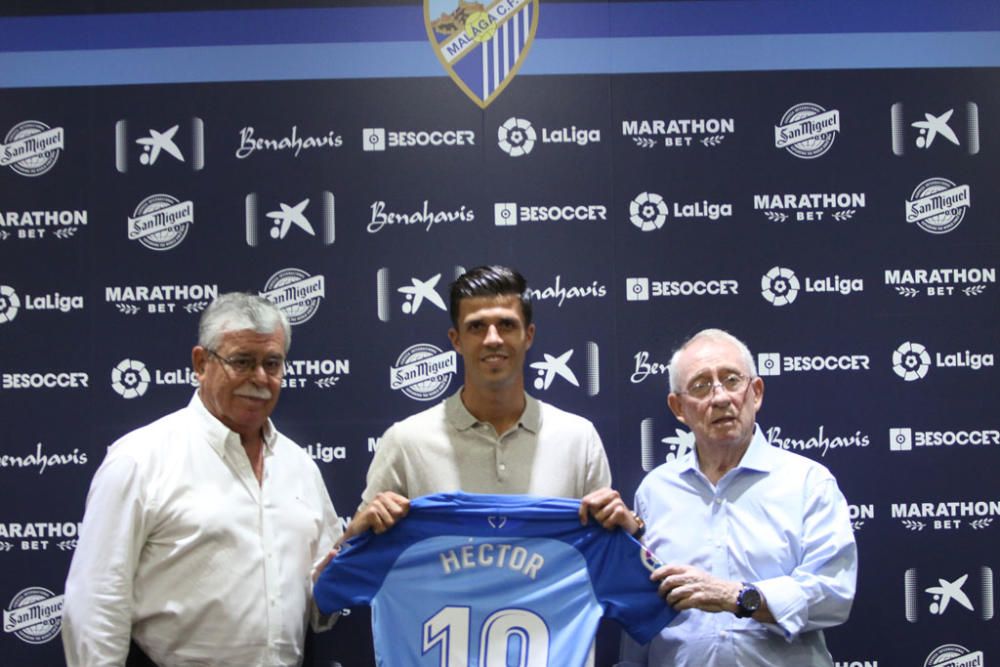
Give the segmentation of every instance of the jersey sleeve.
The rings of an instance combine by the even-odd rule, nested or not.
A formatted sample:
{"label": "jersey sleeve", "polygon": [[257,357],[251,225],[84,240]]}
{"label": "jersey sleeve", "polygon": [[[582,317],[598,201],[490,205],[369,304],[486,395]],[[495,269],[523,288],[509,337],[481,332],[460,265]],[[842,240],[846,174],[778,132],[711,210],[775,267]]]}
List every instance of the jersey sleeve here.
{"label": "jersey sleeve", "polygon": [[399,552],[389,540],[373,540],[374,533],[368,532],[348,541],[340,553],[335,556],[320,575],[314,587],[314,598],[318,609],[324,614],[330,614],[346,608],[369,604],[381,587]]}
{"label": "jersey sleeve", "polygon": [[647,643],[678,614],[659,596],[656,583],[650,581],[650,575],[660,564],[654,555],[640,543],[621,529],[604,533],[602,539],[592,540],[585,553],[596,595],[604,609],[604,615],[617,621],[631,637],[641,644]]}

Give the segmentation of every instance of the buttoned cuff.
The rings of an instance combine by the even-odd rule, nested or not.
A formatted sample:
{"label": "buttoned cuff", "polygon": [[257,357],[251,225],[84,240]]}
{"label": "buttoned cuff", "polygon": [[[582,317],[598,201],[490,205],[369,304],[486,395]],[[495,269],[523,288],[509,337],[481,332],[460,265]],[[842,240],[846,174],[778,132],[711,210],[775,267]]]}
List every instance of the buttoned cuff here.
{"label": "buttoned cuff", "polygon": [[807,598],[800,585],[792,578],[788,576],[782,576],[753,583],[761,592],[766,601],[768,610],[776,620],[776,624],[766,624],[770,631],[780,635],[787,641],[792,642],[807,623]]}

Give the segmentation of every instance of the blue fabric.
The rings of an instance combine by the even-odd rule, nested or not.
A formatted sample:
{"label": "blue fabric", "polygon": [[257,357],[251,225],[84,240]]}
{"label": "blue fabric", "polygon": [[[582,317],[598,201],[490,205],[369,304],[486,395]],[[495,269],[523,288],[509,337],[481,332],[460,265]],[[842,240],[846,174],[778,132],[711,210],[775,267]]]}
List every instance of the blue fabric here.
{"label": "blue fabric", "polygon": [[515,664],[572,666],[584,664],[601,615],[616,619],[637,642],[645,643],[676,615],[657,594],[649,575],[658,563],[643,546],[621,530],[609,531],[592,521],[581,527],[578,516],[579,500],[510,495],[483,495],[458,493],[432,495],[412,500],[409,516],[380,537],[370,533],[352,539],[321,575],[315,587],[315,601],[324,613],[371,603],[376,656],[378,665],[441,666],[443,651],[454,657],[466,654],[469,666],[508,664],[500,655],[525,654],[526,660]]}

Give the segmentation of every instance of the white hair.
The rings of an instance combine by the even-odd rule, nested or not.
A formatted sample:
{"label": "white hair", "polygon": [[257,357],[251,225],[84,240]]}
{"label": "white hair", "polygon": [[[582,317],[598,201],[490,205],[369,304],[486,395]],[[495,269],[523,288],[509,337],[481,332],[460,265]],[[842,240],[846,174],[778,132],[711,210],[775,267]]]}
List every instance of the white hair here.
{"label": "white hair", "polygon": [[252,293],[233,292],[220,295],[206,308],[200,319],[198,345],[210,349],[216,349],[224,335],[235,331],[252,330],[260,334],[271,334],[280,329],[284,334],[284,350],[287,355],[291,342],[291,329],[287,315],[270,301]]}
{"label": "white hair", "polygon": [[671,392],[681,392],[678,364],[681,353],[695,342],[704,339],[727,342],[737,347],[749,372],[750,378],[757,377],[757,372],[753,357],[747,345],[731,334],[724,330],[716,328],[708,328],[700,331],[689,338],[674,352],[668,366],[669,383]]}

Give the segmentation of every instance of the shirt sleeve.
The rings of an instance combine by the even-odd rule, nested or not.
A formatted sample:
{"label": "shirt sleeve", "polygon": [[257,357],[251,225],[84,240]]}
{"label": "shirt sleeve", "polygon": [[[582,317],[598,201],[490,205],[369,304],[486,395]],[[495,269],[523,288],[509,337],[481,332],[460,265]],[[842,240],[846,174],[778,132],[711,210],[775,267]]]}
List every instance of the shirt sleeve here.
{"label": "shirt sleeve", "polygon": [[[333,505],[321,474],[313,463],[317,485],[317,492],[321,498],[321,502],[323,509],[323,519],[324,531],[314,558],[312,573],[314,581],[319,574],[318,569],[343,533],[342,525]],[[313,598],[310,604],[310,625],[314,632],[322,632],[331,629],[339,618],[339,612],[324,614],[319,610]]]}
{"label": "shirt sleeve", "polygon": [[362,500],[356,511],[361,511],[370,504],[377,494],[386,491],[393,491],[409,498],[406,482],[404,454],[398,434],[398,424],[394,424],[383,435],[380,439],[378,448],[369,467],[366,478],[366,487],[362,494]]}
{"label": "shirt sleeve", "polygon": [[137,462],[127,456],[115,456],[112,452],[96,473],[90,489],[79,540],[71,564],[66,584],[62,622],[62,635],[67,667],[87,667],[124,665],[130,643],[134,575],[147,530],[145,487]]}
{"label": "shirt sleeve", "polygon": [[802,542],[802,556],[798,565],[790,574],[756,582],[777,622],[767,627],[791,642],[801,633],[838,625],[848,618],[855,592],[857,571],[857,549],[849,517],[847,504],[834,479],[827,474],[816,483],[806,486],[813,489],[805,500]]}

